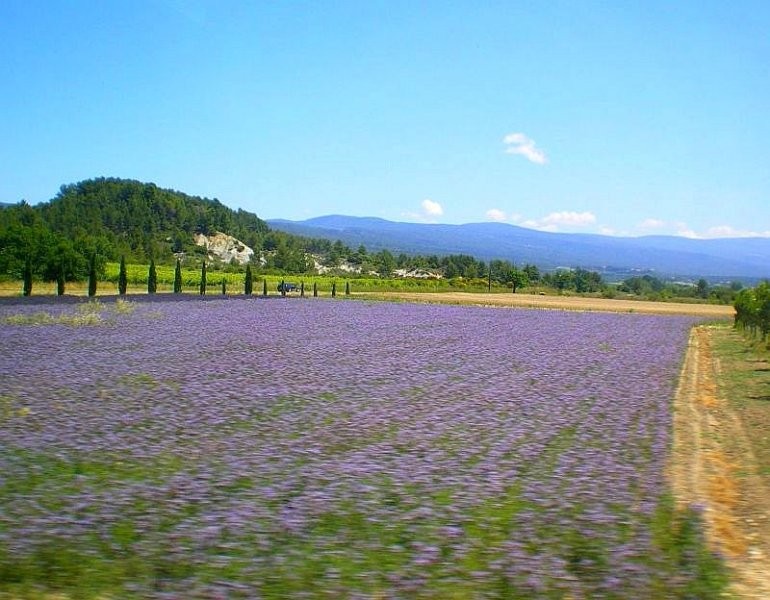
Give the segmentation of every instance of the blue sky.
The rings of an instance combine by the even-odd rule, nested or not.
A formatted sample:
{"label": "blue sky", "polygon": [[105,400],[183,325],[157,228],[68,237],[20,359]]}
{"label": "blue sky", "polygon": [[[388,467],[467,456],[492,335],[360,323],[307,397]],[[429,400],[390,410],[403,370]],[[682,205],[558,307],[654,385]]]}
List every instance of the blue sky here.
{"label": "blue sky", "polygon": [[373,1],[262,2],[155,0],[48,1],[2,0],[0,8],[0,202],[43,201],[53,198],[61,185],[99,176],[132,178],[212,198],[267,218],[303,219],[333,213],[412,221],[459,223],[498,220],[540,229],[626,235],[666,234],[711,237],[770,234],[770,1],[549,1],[457,2]]}

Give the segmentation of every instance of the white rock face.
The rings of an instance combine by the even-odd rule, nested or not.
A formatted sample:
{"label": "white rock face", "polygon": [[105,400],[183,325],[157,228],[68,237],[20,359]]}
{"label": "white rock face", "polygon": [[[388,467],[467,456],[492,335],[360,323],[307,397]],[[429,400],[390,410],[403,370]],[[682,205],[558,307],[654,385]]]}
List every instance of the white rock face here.
{"label": "white rock face", "polygon": [[392,272],[395,276],[404,278],[427,279],[443,279],[443,275],[422,269],[416,268],[414,269],[398,269]]}
{"label": "white rock face", "polygon": [[194,240],[196,245],[206,247],[209,259],[218,259],[223,262],[229,263],[234,259],[238,264],[243,265],[249,262],[254,254],[253,249],[247,246],[235,238],[223,233],[218,232],[213,235],[209,236],[202,234],[196,234]]}

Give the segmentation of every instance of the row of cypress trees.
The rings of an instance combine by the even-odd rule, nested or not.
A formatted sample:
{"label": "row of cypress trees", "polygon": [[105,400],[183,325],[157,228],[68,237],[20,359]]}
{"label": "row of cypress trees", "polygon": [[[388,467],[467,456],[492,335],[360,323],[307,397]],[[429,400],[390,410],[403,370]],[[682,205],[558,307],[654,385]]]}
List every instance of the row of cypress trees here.
{"label": "row of cypress trees", "polygon": [[[127,272],[124,256],[120,262],[118,281],[119,294],[124,296],[127,292]],[[154,294],[157,290],[157,275],[154,260],[150,259],[148,276],[148,294]],[[244,295],[253,295],[253,274],[250,265],[246,265],[244,281]],[[175,269],[173,287],[173,293],[182,293],[182,281],[181,262],[177,259]],[[207,287],[207,266],[205,260],[202,264],[199,291],[200,295],[205,295]],[[96,294],[96,274],[94,261],[93,266],[93,278],[89,273],[89,297]],[[263,280],[263,296],[268,296],[267,280]],[[222,279],[222,293],[224,296],[227,292],[226,280]],[[331,296],[336,297],[336,282],[332,282]],[[283,280],[279,287],[283,296],[287,295]],[[317,283],[313,283],[313,296],[318,297]],[[350,283],[346,281],[345,294],[350,296]],[[301,282],[300,295],[305,296],[304,282]]]}
{"label": "row of cypress trees", "polygon": [[[89,259],[88,278],[88,297],[96,297],[97,287],[97,269],[96,256],[94,255]],[[118,278],[118,290],[120,295],[127,295],[128,281],[125,257],[121,257]],[[147,294],[155,294],[157,290],[157,273],[154,259],[150,259],[147,282]],[[23,272],[23,296],[30,296],[32,289],[32,263],[28,259]],[[177,294],[182,293],[182,277],[181,262],[177,259],[174,273],[173,292]],[[244,282],[244,294],[248,296],[253,294],[254,279],[250,265],[246,265]],[[200,295],[205,295],[207,287],[207,266],[204,260],[201,269],[201,274],[199,290]],[[64,277],[60,275],[57,279],[57,295],[65,295],[65,282]],[[268,296],[267,281],[263,279],[263,296]],[[221,291],[224,296],[227,292],[226,282],[223,278]],[[336,297],[336,282],[332,282],[331,296]],[[279,288],[283,296],[287,295],[283,280]],[[313,283],[313,296],[318,297],[317,283]],[[350,295],[350,283],[346,282],[345,295]],[[305,296],[304,281],[300,288],[300,295]]]}

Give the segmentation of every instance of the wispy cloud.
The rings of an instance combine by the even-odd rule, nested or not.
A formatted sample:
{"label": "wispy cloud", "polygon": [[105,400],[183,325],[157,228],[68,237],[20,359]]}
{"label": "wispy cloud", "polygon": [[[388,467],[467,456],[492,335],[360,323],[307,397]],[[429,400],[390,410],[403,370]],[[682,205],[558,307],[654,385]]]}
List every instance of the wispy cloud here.
{"label": "wispy cloud", "polygon": [[493,208],[486,211],[486,217],[489,221],[502,222],[506,221],[507,217],[505,213],[501,209]]}
{"label": "wispy cloud", "polygon": [[552,212],[541,220],[543,224],[548,225],[562,226],[579,227],[583,227],[594,224],[598,221],[593,213],[586,211],[582,212],[568,211],[561,211],[559,212]]}
{"label": "wispy cloud", "polygon": [[537,164],[545,164],[548,160],[546,154],[540,149],[536,147],[535,141],[531,139],[523,133],[519,132],[515,132],[506,135],[503,139],[503,143],[506,145],[505,152],[509,154],[513,154],[522,155],[530,161]]}
{"label": "wispy cloud", "polygon": [[770,237],[770,231],[763,231],[761,232],[749,230],[743,230],[737,229],[729,225],[721,225],[707,229],[704,237],[713,238],[733,238],[756,237]]}
{"label": "wispy cloud", "polygon": [[523,226],[543,231],[556,232],[565,227],[571,229],[583,229],[596,224],[597,220],[596,216],[592,213],[588,211],[581,212],[573,211],[557,211],[551,213],[540,219],[529,219],[519,223]]}
{"label": "wispy cloud", "polygon": [[638,224],[637,230],[646,233],[654,230],[667,235],[671,235],[693,239],[734,238],[759,237],[770,237],[770,230],[762,231],[739,229],[727,224],[710,227],[704,231],[697,231],[685,222],[669,222],[653,218],[648,218]]}
{"label": "wispy cloud", "polygon": [[651,230],[662,229],[667,225],[665,221],[653,218],[648,218],[643,221],[638,225],[639,229],[646,230]]}
{"label": "wispy cloud", "polygon": [[675,223],[676,231],[676,235],[682,237],[693,239],[699,239],[702,237],[692,229],[685,223]]}

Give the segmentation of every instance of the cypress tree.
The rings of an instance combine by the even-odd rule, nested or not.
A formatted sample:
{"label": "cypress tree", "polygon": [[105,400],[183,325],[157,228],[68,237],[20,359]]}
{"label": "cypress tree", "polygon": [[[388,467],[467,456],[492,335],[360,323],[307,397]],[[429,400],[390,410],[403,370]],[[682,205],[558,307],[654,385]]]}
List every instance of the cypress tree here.
{"label": "cypress tree", "polygon": [[65,281],[64,266],[60,265],[57,271],[57,276],[56,280],[57,286],[57,295],[62,296],[65,292]]}
{"label": "cypress tree", "polygon": [[331,295],[332,297],[336,297],[336,282],[333,282],[332,286]]}
{"label": "cypress tree", "polygon": [[226,287],[226,280],[223,276],[221,285],[222,291],[222,295],[226,295],[227,294]]}
{"label": "cypress tree", "polygon": [[157,290],[157,276],[155,264],[153,259],[151,257],[149,266],[147,288],[148,294],[155,294]]}
{"label": "cypress tree", "polygon": [[126,257],[122,256],[120,261],[119,274],[118,285],[119,295],[126,295],[127,289],[127,274],[126,269],[125,258]]}
{"label": "cypress tree", "polygon": [[181,267],[181,263],[179,259],[177,259],[176,264],[174,278],[174,285],[173,289],[174,293],[178,294],[182,292],[182,282]]}
{"label": "cypress tree", "polygon": [[350,295],[350,286],[349,281],[346,281],[345,291],[345,295],[348,296]]}
{"label": "cypress tree", "polygon": [[96,294],[97,288],[96,260],[96,256],[97,255],[93,254],[90,260],[89,266],[88,285],[88,296],[93,298]]}
{"label": "cypress tree", "polygon": [[300,297],[304,297],[304,281],[302,281],[300,287]]}
{"label": "cypress tree", "polygon": [[247,264],[246,268],[244,284],[244,293],[248,296],[252,295],[253,289],[253,278],[250,266],[251,265]]}
{"label": "cypress tree", "polygon": [[27,297],[31,295],[32,287],[32,269],[31,260],[28,258],[25,263],[23,274],[23,296]]}
{"label": "cypress tree", "polygon": [[313,297],[318,297],[318,293],[317,282],[314,282],[313,287]]}
{"label": "cypress tree", "polygon": [[280,287],[281,294],[284,298],[286,295],[285,283],[284,280],[281,280]]}
{"label": "cypress tree", "polygon": [[267,297],[266,296],[268,295],[267,282],[265,278],[263,281],[263,296]]}
{"label": "cypress tree", "polygon": [[201,274],[200,291],[200,295],[205,295],[207,282],[206,279],[206,264],[204,260],[202,264]]}

